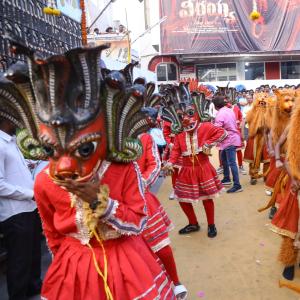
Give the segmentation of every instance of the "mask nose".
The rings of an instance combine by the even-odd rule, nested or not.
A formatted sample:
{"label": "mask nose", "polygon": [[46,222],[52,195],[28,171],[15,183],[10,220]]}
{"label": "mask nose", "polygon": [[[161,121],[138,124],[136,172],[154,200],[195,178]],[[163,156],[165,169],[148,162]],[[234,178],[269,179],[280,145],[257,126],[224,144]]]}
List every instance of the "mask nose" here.
{"label": "mask nose", "polygon": [[56,165],[55,172],[55,177],[59,179],[59,180],[63,180],[67,178],[73,179],[77,179],[78,177],[78,166],[76,160],[68,156],[62,156],[58,161]]}

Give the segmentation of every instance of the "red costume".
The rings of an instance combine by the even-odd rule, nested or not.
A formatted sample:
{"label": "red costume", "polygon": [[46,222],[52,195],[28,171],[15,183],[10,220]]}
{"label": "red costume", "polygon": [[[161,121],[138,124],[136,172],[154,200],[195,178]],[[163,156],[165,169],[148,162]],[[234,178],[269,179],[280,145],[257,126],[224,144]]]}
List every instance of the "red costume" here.
{"label": "red costume", "polygon": [[46,170],[38,176],[35,186],[35,195],[41,217],[43,221],[43,227],[49,247],[54,257],[44,280],[42,295],[45,299],[104,299],[105,291],[104,281],[97,271],[94,258],[102,272],[107,268],[107,283],[114,299],[153,299],[157,297],[173,299],[171,284],[167,280],[165,273],[161,270],[152,253],[139,235],[147,221],[146,210],[142,193],[142,181],[138,182],[137,169],[133,164],[124,165],[120,164],[113,164],[103,161],[100,170],[102,177],[100,183],[108,185],[110,190],[108,207],[103,215],[97,228],[101,240],[100,244],[94,236],[91,240],[88,229],[85,225],[83,220],[85,212],[82,206],[82,201],[78,202],[72,207],[72,195],[62,189],[51,180]]}
{"label": "red costume", "polygon": [[147,208],[148,219],[146,227],[143,233],[144,238],[155,253],[164,247],[170,244],[170,241],[168,233],[173,226],[164,209],[157,198],[149,190],[150,186],[152,185],[157,178],[160,172],[160,166],[161,166],[158,152],[157,147],[150,135],[145,133],[140,136],[141,141],[143,146],[143,153],[137,162],[139,166],[145,186],[145,196]]}
{"label": "red costume", "polygon": [[145,203],[143,185],[137,163],[133,162],[142,152],[142,147],[136,136],[148,129],[147,121],[141,111],[146,90],[144,86],[137,84],[132,86],[128,79],[132,78],[129,73],[133,66],[129,65],[121,72],[113,71],[102,74],[99,63],[102,49],[108,47],[103,45],[93,48],[77,48],[60,55],[37,59],[33,51],[14,42],[14,52],[28,55],[30,80],[27,79],[22,68],[16,69],[15,82],[20,83],[24,93],[30,99],[31,111],[36,111],[40,121],[39,138],[49,159],[49,167],[38,175],[35,185],[35,197],[40,213],[45,234],[54,257],[43,283],[41,295],[42,299],[55,300],[92,300],[169,299],[175,299],[171,282],[140,234],[147,224],[147,211]]}
{"label": "red costume", "polygon": [[202,147],[206,145],[211,147],[225,138],[225,131],[221,128],[216,127],[207,121],[206,123],[201,123],[192,133],[188,132],[183,132],[176,136],[169,162],[175,164],[178,158],[181,154],[183,158],[183,162],[175,187],[175,192],[177,199],[181,202],[193,203],[202,200],[214,198],[223,188],[214,168],[210,163],[208,156],[202,153]]}

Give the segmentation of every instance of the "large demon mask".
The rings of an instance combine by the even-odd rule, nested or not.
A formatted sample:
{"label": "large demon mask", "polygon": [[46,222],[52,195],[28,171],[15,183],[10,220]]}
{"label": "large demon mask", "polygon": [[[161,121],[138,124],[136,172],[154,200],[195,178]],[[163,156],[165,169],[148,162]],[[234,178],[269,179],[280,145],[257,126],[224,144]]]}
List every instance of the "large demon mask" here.
{"label": "large demon mask", "polygon": [[49,173],[52,178],[57,181],[71,178],[80,181],[87,181],[97,172],[102,160],[107,159],[122,162],[127,162],[135,159],[142,150],[135,137],[148,125],[140,110],[143,105],[143,100],[145,88],[139,85],[127,86],[126,81],[126,69],[124,73],[116,71],[106,72],[104,79],[100,67],[100,59],[101,51],[108,47],[104,45],[93,48],[79,48],[71,50],[62,55],[57,55],[44,59],[38,58],[26,47],[13,43],[16,52],[22,53],[28,56],[30,80],[33,92],[32,96],[35,100],[34,107],[40,121],[39,132],[39,138],[50,161],[49,166]]}

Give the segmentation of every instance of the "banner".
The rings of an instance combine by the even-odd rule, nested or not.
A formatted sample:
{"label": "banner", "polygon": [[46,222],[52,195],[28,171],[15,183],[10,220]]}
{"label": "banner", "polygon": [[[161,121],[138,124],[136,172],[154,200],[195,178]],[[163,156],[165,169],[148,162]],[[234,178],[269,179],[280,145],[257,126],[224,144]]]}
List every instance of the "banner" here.
{"label": "banner", "polygon": [[115,60],[122,63],[127,63],[128,61],[129,49],[128,44],[129,46],[127,35],[121,34],[104,34],[99,36],[89,35],[88,38],[88,43],[95,43],[96,45],[100,45],[109,43],[111,47],[107,49],[102,52],[102,56]]}
{"label": "banner", "polygon": [[81,22],[81,16],[80,1],[78,0],[57,0],[57,8],[65,15],[78,22]]}
{"label": "banner", "polygon": [[[167,16],[167,20],[161,24],[161,42],[162,54],[186,54],[209,53],[247,53],[263,51],[264,52],[291,51],[300,50],[300,0],[191,0],[160,0],[160,11],[161,17]],[[253,9],[253,4],[257,5],[257,10],[261,13],[261,17],[255,21],[250,20],[249,16]]]}

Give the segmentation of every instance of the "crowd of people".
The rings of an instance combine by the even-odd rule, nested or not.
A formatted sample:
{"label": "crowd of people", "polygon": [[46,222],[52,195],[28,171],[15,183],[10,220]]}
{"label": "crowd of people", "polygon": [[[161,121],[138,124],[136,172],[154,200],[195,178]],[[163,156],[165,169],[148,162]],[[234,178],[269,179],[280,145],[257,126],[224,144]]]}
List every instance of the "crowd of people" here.
{"label": "crowd of people", "polygon": [[[8,294],[11,300],[27,299],[30,295],[41,294],[42,299],[120,299],[187,299],[188,291],[179,278],[169,236],[173,224],[160,202],[150,189],[161,173],[172,176],[173,191],[169,198],[176,199],[189,224],[179,230],[180,236],[201,230],[192,204],[202,202],[207,220],[207,236],[212,239],[217,236],[214,200],[227,187],[226,192],[231,194],[243,192],[239,175],[246,175],[245,162],[249,163],[249,180],[254,186],[260,178],[264,179],[270,200],[260,211],[271,208],[272,230],[284,236],[280,256],[284,266],[283,277],[293,280],[297,251],[294,243],[298,232],[299,212],[297,194],[300,187],[299,155],[297,149],[300,137],[297,131],[299,121],[298,88],[293,86],[277,87],[262,86],[255,90],[237,92],[234,88],[223,87],[206,97],[203,93],[190,91],[187,83],[161,85],[158,93],[154,93],[155,85],[139,77],[132,83],[132,64],[120,71],[106,71],[102,73],[94,67],[105,47],[90,47],[73,50],[46,60],[37,59],[27,47],[12,40],[14,50],[29,57],[30,64],[18,63],[12,66],[0,78],[0,227],[8,250],[7,271]],[[53,259],[42,284],[41,273],[41,224]],[[212,147],[218,147],[220,164],[216,170],[210,161]]]}

